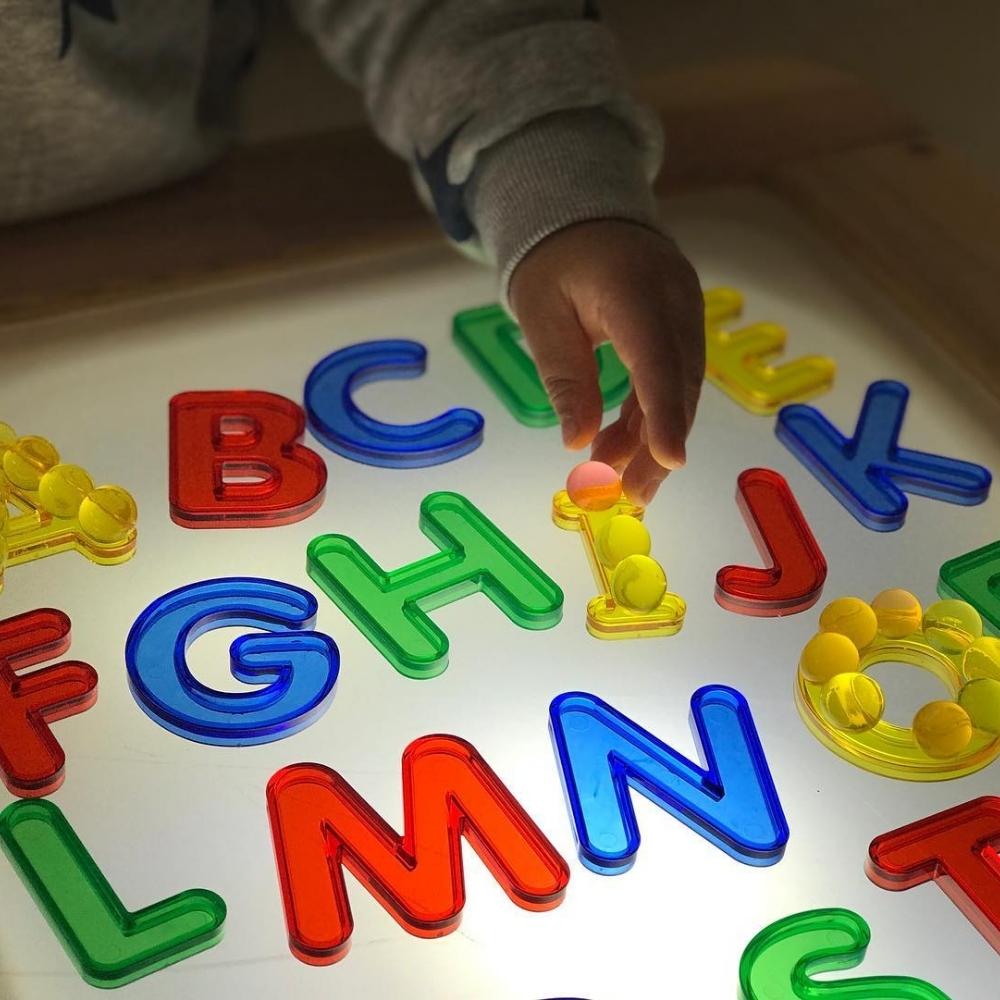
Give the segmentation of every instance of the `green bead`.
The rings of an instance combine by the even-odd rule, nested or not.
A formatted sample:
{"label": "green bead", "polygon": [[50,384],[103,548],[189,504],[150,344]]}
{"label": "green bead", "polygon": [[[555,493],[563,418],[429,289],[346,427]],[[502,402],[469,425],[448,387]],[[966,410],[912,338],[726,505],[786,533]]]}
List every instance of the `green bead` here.
{"label": "green bead", "polygon": [[960,691],[958,700],[960,705],[967,713],[973,726],[994,736],[1000,735],[1000,680],[982,677],[966,684]]}
{"label": "green bead", "polygon": [[982,635],[982,621],[975,608],[963,601],[952,599],[944,599],[933,604],[924,611],[923,628],[925,638],[932,647],[947,654],[957,654],[962,652]]}
{"label": "green bead", "polygon": [[992,637],[984,636],[972,643],[964,653],[962,661],[962,676],[967,681],[983,678],[991,678],[995,680],[1000,680],[1000,640]]}

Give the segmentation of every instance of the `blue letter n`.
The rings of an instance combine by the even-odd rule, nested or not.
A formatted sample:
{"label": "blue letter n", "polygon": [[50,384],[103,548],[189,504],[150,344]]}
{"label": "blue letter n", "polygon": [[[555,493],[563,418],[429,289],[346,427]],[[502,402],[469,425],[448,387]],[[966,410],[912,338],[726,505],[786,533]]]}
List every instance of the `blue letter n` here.
{"label": "blue letter n", "polygon": [[692,716],[707,765],[704,770],[592,694],[572,692],[559,695],[550,706],[550,723],[582,863],[600,874],[619,874],[630,868],[641,842],[629,789],[639,792],[737,860],[750,865],[767,866],[781,860],[789,831],[746,700],[733,688],[715,685],[699,688],[691,698]]}

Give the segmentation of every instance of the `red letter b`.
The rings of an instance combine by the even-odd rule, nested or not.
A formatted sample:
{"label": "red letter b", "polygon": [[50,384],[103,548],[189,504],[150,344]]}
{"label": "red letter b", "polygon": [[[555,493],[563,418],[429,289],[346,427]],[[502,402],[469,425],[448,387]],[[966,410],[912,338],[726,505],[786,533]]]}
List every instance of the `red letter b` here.
{"label": "red letter b", "polygon": [[172,520],[185,527],[260,527],[287,524],[310,516],[322,503],[326,480],[326,467],[319,455],[299,443],[306,424],[302,407],[282,396],[262,391],[230,390],[189,392],[174,396],[170,402],[170,511]]}

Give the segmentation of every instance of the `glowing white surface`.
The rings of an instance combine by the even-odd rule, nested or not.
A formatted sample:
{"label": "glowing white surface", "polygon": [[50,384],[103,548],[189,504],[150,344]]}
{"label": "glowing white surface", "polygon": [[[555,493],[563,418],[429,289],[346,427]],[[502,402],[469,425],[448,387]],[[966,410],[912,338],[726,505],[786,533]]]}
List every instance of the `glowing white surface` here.
{"label": "glowing white surface", "polygon": [[[742,948],[769,921],[809,907],[848,906],[871,923],[874,939],[860,974],[898,973],[926,978],[956,998],[983,997],[996,969],[994,952],[935,885],[890,894],[869,883],[862,869],[871,836],[997,788],[995,767],[957,782],[926,786],[892,781],[858,770],[820,747],[797,717],[790,690],[799,649],[814,629],[818,609],[783,620],[757,620],[725,612],[713,602],[714,573],[723,564],[758,560],[733,498],[737,473],[752,464],[773,467],[788,477],[830,561],[825,598],[901,585],[931,602],[941,561],[998,536],[1000,499],[969,509],[914,498],[904,530],[882,535],[860,527],[773,436],[773,419],[754,417],[707,385],[686,471],[670,479],[648,515],[654,550],[690,611],[680,636],[646,642],[601,643],[585,634],[582,615],[593,586],[579,539],[552,526],[548,503],[575,459],[562,451],[556,429],[534,430],[517,425],[449,341],[451,315],[494,298],[490,275],[442,249],[23,326],[9,338],[0,375],[0,416],[22,432],[50,436],[66,458],[134,491],[140,507],[140,547],[134,562],[104,569],[71,554],[11,569],[0,604],[3,617],[42,606],[63,608],[73,620],[72,655],[92,663],[101,675],[96,707],[55,725],[68,759],[66,784],[53,796],[130,909],[197,885],[221,892],[230,911],[221,945],[127,987],[131,998],[384,996],[409,998],[734,997]],[[452,641],[450,667],[433,682],[414,682],[398,674],[322,595],[318,627],[336,637],[344,663],[331,711],[303,734],[266,746],[230,750],[187,742],[157,727],[133,704],[121,652],[135,615],[159,594],[191,581],[234,573],[267,576],[309,587],[304,552],[309,538],[331,530],[353,535],[386,567],[396,566],[433,551],[416,526],[419,500],[434,488],[465,493],[564,586],[564,621],[548,633],[519,631],[480,595],[433,613]],[[352,952],[339,965],[317,969],[298,963],[288,952],[262,792],[268,776],[288,762],[319,761],[339,769],[398,830],[401,826],[400,754],[410,739],[435,731],[462,735],[478,748],[571,864],[572,878],[562,907],[537,915],[513,907],[471,850],[465,849],[468,900],[460,930],[435,942],[410,937],[348,876],[355,927]],[[330,350],[361,339],[413,337],[430,347],[430,369],[422,380],[368,385],[358,399],[384,420],[424,419],[448,405],[474,405],[488,420],[484,447],[453,464],[409,472],[366,467],[323,451],[331,477],[322,511],[295,526],[253,531],[190,531],[174,526],[166,514],[167,399],[184,389],[258,387],[299,399],[308,368]],[[670,203],[671,226],[702,272],[704,286],[731,285],[746,293],[748,320],[771,319],[789,327],[789,355],[828,352],[840,362],[837,386],[818,403],[842,429],[853,425],[865,385],[875,377],[901,377],[913,390],[903,442],[1000,468],[999,408],[961,379],[944,356],[831,250],[775,203],[735,192]],[[595,876],[579,865],[547,729],[548,701],[567,689],[591,690],[692,757],[688,697],[706,682],[732,683],[749,698],[792,830],[787,855],[777,867],[753,870],[735,862],[636,795],[643,842],[633,871],[614,878]],[[8,864],[0,862],[0,996],[8,1000],[91,997]],[[191,657],[201,679],[228,688],[228,631],[198,640]]]}

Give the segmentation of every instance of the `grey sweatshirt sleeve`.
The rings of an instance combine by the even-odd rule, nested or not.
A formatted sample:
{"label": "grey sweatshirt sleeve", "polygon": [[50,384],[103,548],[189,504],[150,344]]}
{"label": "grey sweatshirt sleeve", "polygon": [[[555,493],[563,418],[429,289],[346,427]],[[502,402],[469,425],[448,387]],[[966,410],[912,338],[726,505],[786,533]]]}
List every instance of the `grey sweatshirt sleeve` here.
{"label": "grey sweatshirt sleeve", "polygon": [[575,222],[616,217],[656,228],[656,211],[650,183],[662,159],[662,138],[656,117],[629,98],[612,36],[596,17],[592,3],[569,0],[291,0],[298,17],[333,67],[363,89],[366,105],[379,137],[412,165],[418,189],[434,209],[448,237],[496,264],[503,296],[515,265],[544,237]]}

